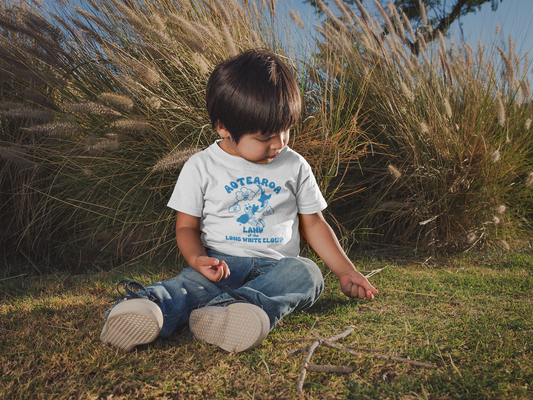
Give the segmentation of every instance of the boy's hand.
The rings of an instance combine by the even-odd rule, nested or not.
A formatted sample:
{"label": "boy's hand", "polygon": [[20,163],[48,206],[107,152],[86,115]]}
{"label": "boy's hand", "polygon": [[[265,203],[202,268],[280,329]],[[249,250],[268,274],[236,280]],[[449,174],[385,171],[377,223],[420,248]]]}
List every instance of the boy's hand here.
{"label": "boy's hand", "polygon": [[370,283],[367,278],[357,271],[352,271],[354,272],[340,276],[339,280],[341,287],[342,292],[347,296],[351,298],[357,298],[370,300],[374,300],[374,294],[378,294],[378,290],[373,287]]}
{"label": "boy's hand", "polygon": [[230,275],[230,271],[228,266],[224,260],[219,261],[218,259],[205,256],[201,256],[197,258],[194,269],[199,272],[211,281],[216,282],[226,279]]}

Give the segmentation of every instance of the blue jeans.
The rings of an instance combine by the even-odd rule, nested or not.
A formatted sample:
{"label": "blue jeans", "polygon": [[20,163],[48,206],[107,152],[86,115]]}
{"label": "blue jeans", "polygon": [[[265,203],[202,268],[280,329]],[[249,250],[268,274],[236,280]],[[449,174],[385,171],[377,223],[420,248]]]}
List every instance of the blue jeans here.
{"label": "blue jeans", "polygon": [[208,256],[223,260],[228,264],[231,273],[228,278],[217,283],[211,281],[190,267],[185,268],[180,274],[173,278],[147,286],[147,290],[157,295],[162,300],[159,304],[164,317],[164,323],[159,337],[168,337],[177,328],[187,323],[192,310],[206,306],[229,304],[238,301],[252,302],[262,308],[267,314],[270,320],[270,330],[286,315],[292,312],[309,308],[319,297],[323,290],[323,278],[320,270],[314,262],[304,257],[284,258],[279,260],[253,257],[235,257],[207,249]]}

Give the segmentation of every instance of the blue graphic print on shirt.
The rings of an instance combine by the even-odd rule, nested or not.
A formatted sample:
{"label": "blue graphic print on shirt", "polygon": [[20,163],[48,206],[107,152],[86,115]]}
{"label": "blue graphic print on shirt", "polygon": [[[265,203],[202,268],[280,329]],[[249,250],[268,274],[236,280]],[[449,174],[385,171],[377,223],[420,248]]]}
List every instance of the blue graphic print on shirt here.
{"label": "blue graphic print on shirt", "polygon": [[231,241],[254,243],[279,243],[283,242],[287,239],[279,236],[273,237],[267,237],[262,235],[267,224],[265,218],[275,213],[274,207],[270,205],[273,195],[279,194],[282,188],[275,183],[265,178],[253,177],[242,177],[230,182],[230,184],[225,186],[226,193],[233,194],[236,201],[228,208],[228,212],[236,215],[235,221],[242,227],[241,235],[231,236],[226,236],[226,240]]}
{"label": "blue graphic print on shirt", "polygon": [[[250,225],[255,228],[252,233],[261,233],[265,225],[265,223],[261,216],[267,216],[275,213],[274,209],[268,204],[272,194],[266,195],[264,190],[261,186],[257,185],[258,189],[254,191],[248,187],[244,187],[235,193],[237,201],[227,210],[231,213],[239,213],[244,212],[237,218],[237,222],[243,225]],[[251,232],[252,230],[249,230],[245,232]]]}

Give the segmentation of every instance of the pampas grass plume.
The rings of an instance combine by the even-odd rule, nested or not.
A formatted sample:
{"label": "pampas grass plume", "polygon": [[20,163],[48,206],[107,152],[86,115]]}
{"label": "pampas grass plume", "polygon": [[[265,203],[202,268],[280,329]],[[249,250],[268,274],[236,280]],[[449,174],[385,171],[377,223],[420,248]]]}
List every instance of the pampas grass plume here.
{"label": "pampas grass plume", "polygon": [[187,160],[202,149],[199,149],[191,147],[186,149],[181,150],[174,153],[169,154],[154,165],[152,169],[154,171],[163,171],[178,168],[185,164]]}
{"label": "pampas grass plume", "polygon": [[112,93],[103,93],[98,96],[99,100],[111,106],[114,106],[128,110],[133,109],[133,102],[130,98],[125,96]]}
{"label": "pampas grass plume", "polygon": [[293,21],[295,22],[298,27],[302,28],[304,27],[304,23],[300,15],[297,11],[290,10],[289,13],[290,16]]}
{"label": "pampas grass plume", "polygon": [[445,54],[447,50],[446,51],[446,46],[444,37],[441,31],[439,29],[438,33],[438,37],[441,48],[444,54]]}
{"label": "pampas grass plume", "polygon": [[194,62],[202,73],[206,76],[208,74],[210,69],[209,68],[207,61],[201,54],[197,53],[193,53],[192,56]]}
{"label": "pampas grass plume", "polygon": [[509,87],[513,88],[515,84],[515,72],[513,64],[512,59],[510,59],[500,47],[496,47],[504,63],[506,70],[506,72],[505,77],[509,86]]}
{"label": "pampas grass plume", "polygon": [[415,97],[412,91],[408,88],[404,81],[400,82],[400,87],[403,93],[407,99],[411,102],[413,102],[415,98]]}
{"label": "pampas grass plume", "polygon": [[383,8],[378,0],[374,0],[374,4],[378,11],[381,15],[383,20],[385,23],[390,35],[393,37],[397,34],[392,23],[389,17]]}
{"label": "pampas grass plume", "polygon": [[449,98],[445,98],[444,101],[444,105],[446,114],[449,119],[452,119],[453,115],[452,109],[448,99]]}
{"label": "pampas grass plume", "polygon": [[508,251],[510,250],[510,246],[509,245],[505,240],[501,239],[498,242],[502,248],[503,250]]}
{"label": "pampas grass plume", "polygon": [[147,66],[143,66],[145,67],[136,71],[136,72],[143,77],[145,81],[153,86],[158,86],[160,82],[160,76],[156,70]]}
{"label": "pampas grass plume", "polygon": [[497,114],[499,124],[502,128],[505,124],[506,116],[505,111],[501,95],[502,94],[498,93],[496,98]]}
{"label": "pampas grass plume", "polygon": [[533,185],[533,171],[529,171],[527,175],[525,181],[525,185],[529,187],[529,186]]}
{"label": "pampas grass plume", "polygon": [[11,118],[31,120],[35,122],[39,121],[42,122],[51,121],[53,118],[53,114],[49,111],[39,109],[31,108],[21,108],[19,109],[12,109],[5,111],[0,111],[0,116],[3,116]]}
{"label": "pampas grass plume", "polygon": [[422,1],[420,0],[418,0],[420,14],[423,25],[424,26],[428,26],[428,21],[425,7]]}
{"label": "pampas grass plume", "polygon": [[118,141],[110,139],[104,139],[100,141],[93,145],[87,145],[86,148],[87,151],[99,151],[110,150],[114,150],[118,147],[119,143]]}
{"label": "pampas grass plume", "polygon": [[35,134],[44,134],[50,136],[64,136],[79,132],[81,131],[80,127],[74,124],[66,122],[62,122],[58,123],[54,123],[41,125],[37,125],[30,128],[24,129],[28,132]]}
{"label": "pampas grass plume", "polygon": [[492,162],[495,163],[499,161],[500,157],[500,153],[499,149],[497,149],[492,153],[491,158]]}
{"label": "pampas grass plume", "polygon": [[467,244],[473,244],[477,238],[477,236],[474,232],[470,231],[467,234],[466,238],[465,240]]}
{"label": "pampas grass plume", "polygon": [[531,118],[528,118],[525,122],[525,130],[529,130],[531,126],[531,122],[532,122]]}
{"label": "pampas grass plume", "polygon": [[147,97],[145,100],[148,107],[154,110],[156,110],[160,108],[161,106],[161,101],[159,97],[153,96],[151,97]]}
{"label": "pampas grass plume", "polygon": [[128,120],[124,119],[124,120],[115,121],[112,125],[112,127],[120,130],[127,131],[135,131],[142,132],[150,130],[151,128],[150,124],[147,122],[139,120]]}
{"label": "pampas grass plume", "polygon": [[425,123],[421,122],[419,125],[420,132],[423,134],[427,134],[429,130],[428,129],[427,125]]}
{"label": "pampas grass plume", "polygon": [[389,164],[388,167],[389,173],[396,179],[400,178],[401,177],[401,173],[391,164]]}
{"label": "pampas grass plume", "polygon": [[499,217],[495,216],[493,216],[492,221],[493,223],[497,225],[498,223],[499,225],[500,221]]}
{"label": "pampas grass plume", "polygon": [[503,214],[506,210],[506,206],[502,204],[503,205],[498,206],[497,211],[499,215]]}
{"label": "pampas grass plume", "polygon": [[409,19],[403,10],[401,11],[401,15],[404,25],[404,26],[409,33],[411,37],[411,38],[414,42],[417,38],[414,31]]}
{"label": "pampas grass plume", "polygon": [[229,56],[232,57],[236,56],[238,54],[236,48],[235,43],[227,25],[223,23],[223,30],[222,28],[224,38]]}
{"label": "pampas grass plume", "polygon": [[405,42],[406,40],[406,33],[399,14],[396,8],[392,2],[388,2],[387,6],[390,14],[392,15],[395,22],[395,26],[401,39]]}
{"label": "pampas grass plume", "polygon": [[64,105],[64,109],[71,112],[76,113],[83,113],[107,116],[121,116],[122,114],[106,106],[99,104],[91,102],[84,103],[80,103],[68,104]]}

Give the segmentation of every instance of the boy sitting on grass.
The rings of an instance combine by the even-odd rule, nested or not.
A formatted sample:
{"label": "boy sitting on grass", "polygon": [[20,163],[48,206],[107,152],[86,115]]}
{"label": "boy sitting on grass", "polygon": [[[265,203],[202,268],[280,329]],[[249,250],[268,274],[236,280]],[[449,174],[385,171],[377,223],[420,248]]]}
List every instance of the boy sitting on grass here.
{"label": "boy sitting on grass", "polygon": [[322,273],[313,261],[300,256],[300,232],[339,280],[343,293],[348,297],[372,299],[378,292],[354,266],[342,249],[334,233],[320,212],[327,206],[306,160],[287,146],[290,135],[289,131],[299,119],[301,107],[298,85],[290,70],[271,52],[252,49],[218,65],[209,78],[206,96],[207,108],[213,127],[222,138],[205,150],[191,157],[183,167],[168,205],[177,211],[176,235],[179,249],[189,266],[176,277],[144,287],[136,282],[122,280],[128,295],[106,313],[106,321],[100,337],[102,341],[128,352],[138,345],[152,342],[158,336],[167,337],[178,327],[188,323],[193,334],[197,339],[214,344],[228,351],[244,351],[258,346],[281,318],[292,312],[309,308],[319,297],[323,289]]}

